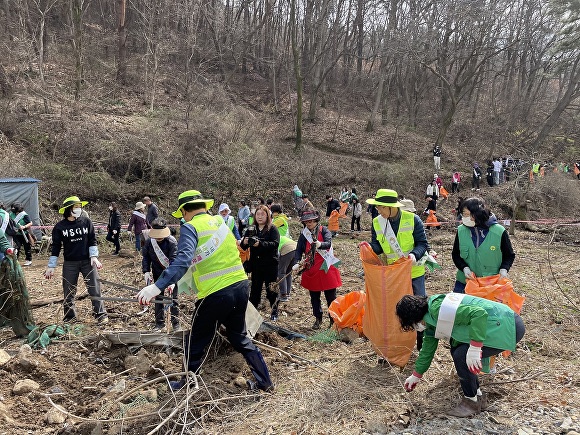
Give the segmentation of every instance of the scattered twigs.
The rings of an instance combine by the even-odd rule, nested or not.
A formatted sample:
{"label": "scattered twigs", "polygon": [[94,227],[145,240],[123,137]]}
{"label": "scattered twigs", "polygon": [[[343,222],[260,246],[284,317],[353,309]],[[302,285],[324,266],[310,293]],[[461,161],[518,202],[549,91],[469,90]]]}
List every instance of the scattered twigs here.
{"label": "scattered twigs", "polygon": [[329,372],[329,370],[313,361],[303,357],[297,355],[291,354],[279,348],[266,344],[255,339],[251,340],[259,345],[271,350],[279,352],[288,358],[293,362],[299,364],[296,360],[297,359],[307,362],[312,365],[317,367],[326,372]]}
{"label": "scattered twigs", "polygon": [[533,374],[526,376],[522,378],[506,380],[502,381],[486,382],[482,382],[482,385],[486,386],[493,385],[500,385],[527,381],[535,378],[546,373],[546,371],[540,371]]}

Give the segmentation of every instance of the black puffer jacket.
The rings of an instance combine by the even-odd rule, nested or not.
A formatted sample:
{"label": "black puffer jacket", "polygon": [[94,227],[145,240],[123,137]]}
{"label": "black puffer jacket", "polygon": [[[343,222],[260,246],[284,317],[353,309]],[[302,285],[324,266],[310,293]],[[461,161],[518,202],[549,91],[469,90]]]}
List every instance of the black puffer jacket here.
{"label": "black puffer jacket", "polygon": [[250,251],[250,269],[252,273],[261,274],[267,274],[271,271],[274,275],[277,274],[278,260],[279,260],[278,247],[280,239],[279,231],[275,225],[271,225],[269,229],[265,227],[261,232],[257,227],[257,234],[256,236],[259,240],[259,245],[256,247],[245,244],[243,238],[240,247],[245,250],[249,247]]}

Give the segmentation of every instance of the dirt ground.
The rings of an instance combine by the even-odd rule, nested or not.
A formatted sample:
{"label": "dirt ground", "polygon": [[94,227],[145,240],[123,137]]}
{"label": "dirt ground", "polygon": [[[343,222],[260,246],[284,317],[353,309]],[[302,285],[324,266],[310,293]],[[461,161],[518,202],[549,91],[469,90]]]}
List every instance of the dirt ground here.
{"label": "dirt ground", "polygon": [[[308,294],[295,280],[290,301],[283,304],[278,324],[308,338],[289,340],[274,332],[261,332],[256,336],[277,387],[274,394],[255,394],[236,385],[251,375],[242,357],[219,337],[211,344],[199,380],[199,388],[174,394],[167,390],[167,375],[181,371],[182,355],[178,347],[112,344],[103,338],[107,332],[149,331],[153,323],[152,310],[140,316],[138,303],[107,302],[111,323],[99,328],[91,317],[88,299],[77,302],[81,323],[73,326],[68,334],[50,343],[46,349],[29,351],[8,327],[0,329],[0,346],[11,358],[0,366],[0,434],[146,434],[150,433],[241,434],[434,434],[443,433],[527,434],[580,433],[578,311],[580,302],[578,254],[578,230],[571,226],[554,233],[517,231],[511,240],[518,256],[510,273],[517,291],[527,297],[522,313],[528,331],[515,353],[507,359],[499,358],[495,374],[482,375],[482,388],[489,393],[491,409],[469,420],[444,416],[462,396],[446,344],[441,342],[432,366],[414,392],[405,394],[402,384],[412,370],[416,353],[403,370],[379,362],[367,339],[340,340],[332,330],[319,332],[309,329],[313,322]],[[345,230],[333,242],[344,282],[338,294],[364,289],[358,242],[371,239],[369,230],[353,236]],[[443,269],[427,275],[427,294],[450,292],[452,288],[455,269],[451,259],[454,231],[449,225],[429,233],[429,240]],[[101,243],[102,279],[137,287],[143,285],[139,257],[109,255],[110,247]],[[42,278],[48,256],[39,253],[25,274],[32,301],[62,295],[60,267],[53,281]],[[33,309],[38,326],[62,324],[62,305],[58,303]],[[192,305],[191,296],[181,296],[181,326],[188,326]],[[103,296],[129,297],[130,291],[103,284]],[[18,393],[13,390],[19,380],[33,379],[39,386]],[[365,214],[362,227],[370,229],[370,218]],[[124,252],[131,252],[129,241],[124,241]],[[293,234],[298,235],[299,227],[292,223]],[[78,294],[86,291],[81,283]],[[269,309],[261,312],[268,319]]]}

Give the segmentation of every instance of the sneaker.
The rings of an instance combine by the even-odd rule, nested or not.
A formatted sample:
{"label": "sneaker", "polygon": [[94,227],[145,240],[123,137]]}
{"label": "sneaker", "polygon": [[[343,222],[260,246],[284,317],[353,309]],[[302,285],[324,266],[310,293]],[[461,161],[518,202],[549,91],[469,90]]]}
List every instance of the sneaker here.
{"label": "sneaker", "polygon": [[158,325],[156,324],[152,329],[153,332],[160,332],[165,329],[165,325]]}
{"label": "sneaker", "polygon": [[119,255],[119,252],[113,252],[114,253],[110,254],[116,256]]}
{"label": "sneaker", "polygon": [[289,301],[289,297],[286,295],[282,296],[280,296],[279,301],[280,302],[287,302]]}
{"label": "sneaker", "polygon": [[177,321],[177,323],[172,323],[172,330],[174,331],[178,331],[180,329],[180,325]]}
{"label": "sneaker", "polygon": [[106,315],[102,315],[97,318],[97,324],[99,325],[103,325],[108,324],[109,320],[108,316]]}
{"label": "sneaker", "polygon": [[274,385],[272,384],[268,386],[261,386],[257,384],[254,380],[248,379],[246,381],[247,386],[250,391],[256,391],[261,390],[268,393],[273,393],[274,391]]}
{"label": "sneaker", "polygon": [[64,318],[63,321],[64,323],[69,324],[73,324],[78,322],[78,319],[75,317],[70,317],[68,318]]}
{"label": "sneaker", "polygon": [[176,391],[181,389],[186,385],[187,381],[186,377],[184,375],[180,380],[176,381],[170,381],[169,384],[172,391]]}
{"label": "sneaker", "polygon": [[25,261],[23,265],[25,266],[29,266],[32,265],[32,261],[30,260],[26,260],[28,261]]}
{"label": "sneaker", "polygon": [[270,317],[270,320],[273,321],[277,321],[278,319],[278,314],[273,312]]}
{"label": "sneaker", "polygon": [[314,329],[316,330],[321,328],[322,320],[322,319],[317,318],[314,323],[312,327],[312,329]]}

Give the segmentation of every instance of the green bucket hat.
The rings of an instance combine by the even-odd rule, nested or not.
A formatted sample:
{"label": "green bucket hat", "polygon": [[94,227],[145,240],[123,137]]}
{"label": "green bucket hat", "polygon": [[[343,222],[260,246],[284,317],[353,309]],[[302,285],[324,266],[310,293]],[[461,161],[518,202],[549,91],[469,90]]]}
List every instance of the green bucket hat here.
{"label": "green bucket hat", "polygon": [[66,208],[67,208],[75,204],[80,203],[82,208],[83,207],[88,204],[88,201],[82,201],[77,197],[79,196],[72,196],[67,198],[63,201],[62,206],[59,210],[59,214],[64,214]]}
{"label": "green bucket hat", "polygon": [[172,216],[179,219],[183,217],[182,210],[183,205],[193,203],[204,203],[206,209],[210,209],[214,205],[214,200],[212,199],[203,198],[202,194],[196,190],[189,190],[180,194],[178,198],[178,209],[172,213]]}
{"label": "green bucket hat", "polygon": [[367,199],[366,203],[373,205],[387,206],[392,207],[402,207],[403,205],[398,200],[398,195],[396,191],[389,189],[378,189],[375,198]]}

